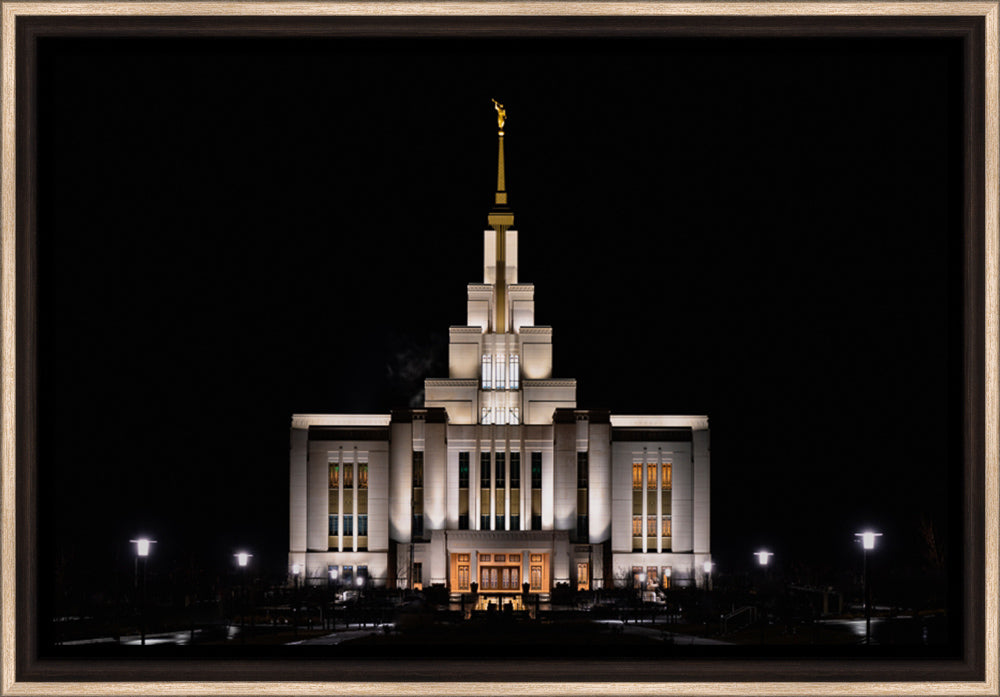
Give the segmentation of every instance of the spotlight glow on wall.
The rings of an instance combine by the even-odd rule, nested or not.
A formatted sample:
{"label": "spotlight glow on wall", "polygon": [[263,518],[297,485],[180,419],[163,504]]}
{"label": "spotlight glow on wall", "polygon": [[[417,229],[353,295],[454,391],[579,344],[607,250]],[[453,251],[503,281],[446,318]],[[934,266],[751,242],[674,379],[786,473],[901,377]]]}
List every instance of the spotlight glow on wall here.
{"label": "spotlight glow on wall", "polygon": [[755,556],[757,556],[759,564],[763,566],[768,565],[769,559],[774,554],[770,552],[762,550],[754,553]]}

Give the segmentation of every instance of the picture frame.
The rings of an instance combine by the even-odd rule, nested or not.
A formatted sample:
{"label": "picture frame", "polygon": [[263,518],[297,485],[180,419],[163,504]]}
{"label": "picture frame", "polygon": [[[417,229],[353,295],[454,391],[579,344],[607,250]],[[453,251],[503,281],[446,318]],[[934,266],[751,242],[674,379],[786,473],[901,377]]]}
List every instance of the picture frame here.
{"label": "picture frame", "polygon": [[[946,694],[995,695],[1000,687],[998,637],[998,399],[997,390],[998,244],[998,2],[888,3],[552,3],[540,2],[372,3],[145,3],[3,2],[2,268],[3,309],[2,512],[2,694],[399,694],[833,694]],[[37,265],[34,242],[35,210],[33,55],[40,37],[49,35],[268,36],[413,36],[445,31],[524,32],[546,36],[595,34],[703,36],[838,36],[947,34],[963,38],[965,49],[965,227],[964,329],[965,539],[969,541],[963,571],[967,584],[963,619],[965,655],[961,660],[936,660],[904,665],[887,659],[861,662],[780,660],[755,663],[700,658],[681,665],[643,662],[549,660],[519,662],[516,681],[510,681],[510,666],[464,660],[359,662],[331,681],[323,664],[223,661],[173,662],[139,661],[116,665],[68,660],[39,660],[32,650],[37,637],[32,610],[37,574],[32,516],[37,503],[35,378]]]}

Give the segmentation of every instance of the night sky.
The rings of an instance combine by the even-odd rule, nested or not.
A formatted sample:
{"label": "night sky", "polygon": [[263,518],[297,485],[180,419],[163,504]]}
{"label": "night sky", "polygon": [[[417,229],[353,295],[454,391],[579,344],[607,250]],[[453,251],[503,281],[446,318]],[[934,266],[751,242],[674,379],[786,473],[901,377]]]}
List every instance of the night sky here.
{"label": "night sky", "polygon": [[482,238],[496,177],[496,98],[507,106],[507,185],[520,239],[519,278],[536,286],[536,323],[554,326],[554,376],[578,379],[578,406],[627,414],[708,414],[712,430],[712,546],[720,572],[741,570],[763,544],[786,569],[858,564],[853,534],[869,524],[882,530],[885,565],[921,568],[920,517],[955,545],[959,467],[961,136],[960,46],[948,41],[721,40],[102,40],[44,39],[39,74],[39,458],[43,563],[95,578],[130,559],[128,540],[143,532],[157,538],[156,563],[227,567],[237,546],[251,548],[262,570],[284,574],[288,535],[288,433],[291,413],[386,413],[420,398],[423,377],[447,377],[447,329],[466,320],[466,283],[482,281]]}

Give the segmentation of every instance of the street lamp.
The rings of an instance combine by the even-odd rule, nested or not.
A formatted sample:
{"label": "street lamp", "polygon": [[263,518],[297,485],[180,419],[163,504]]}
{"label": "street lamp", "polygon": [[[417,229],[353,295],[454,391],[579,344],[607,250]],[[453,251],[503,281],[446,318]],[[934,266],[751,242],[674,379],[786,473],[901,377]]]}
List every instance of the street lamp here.
{"label": "street lamp", "polygon": [[292,573],[294,581],[294,590],[293,601],[294,605],[292,617],[293,627],[293,634],[297,639],[297,615],[299,607],[298,596],[299,575],[301,568],[300,564],[296,563],[293,563],[292,568]]}
{"label": "street lamp", "polygon": [[254,555],[242,551],[234,554],[241,572],[241,630],[240,628],[241,643],[245,643],[245,626],[246,604],[246,569],[250,560],[248,559]]}
{"label": "street lamp", "polygon": [[[760,618],[760,639],[762,646],[764,643],[766,617],[765,612],[765,607],[763,595],[765,589],[763,583],[759,594]],[[763,550],[753,553],[757,557],[758,563],[765,575],[766,582],[766,575],[769,559],[774,554],[768,551]]]}
{"label": "street lamp", "polygon": [[875,548],[876,538],[883,535],[880,533],[869,531],[859,533],[855,533],[855,537],[859,538],[862,543],[863,553],[863,595],[865,603],[866,632],[865,641],[866,645],[870,645],[871,613],[870,585],[868,564],[867,559],[868,555],[868,551]]}
{"label": "street lamp", "polygon": [[706,560],[703,565],[703,569],[705,576],[705,587],[706,591],[711,591],[711,575],[712,569],[714,565],[712,561]]}
{"label": "street lamp", "polygon": [[142,568],[142,584],[140,592],[140,623],[141,645],[146,645],[145,626],[146,582],[146,564],[152,544],[157,541],[146,538],[133,539],[129,542],[136,545],[136,555],[134,578],[135,578],[134,585],[139,586],[139,567],[140,561]]}

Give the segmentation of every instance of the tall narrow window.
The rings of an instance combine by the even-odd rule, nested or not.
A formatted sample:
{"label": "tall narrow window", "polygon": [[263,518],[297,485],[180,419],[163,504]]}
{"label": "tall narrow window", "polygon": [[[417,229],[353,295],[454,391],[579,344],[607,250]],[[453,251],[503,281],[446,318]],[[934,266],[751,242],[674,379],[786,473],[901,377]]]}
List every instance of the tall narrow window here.
{"label": "tall narrow window", "polygon": [[482,362],[482,389],[491,389],[492,385],[492,357],[489,355],[483,355]]}
{"label": "tall narrow window", "polygon": [[587,452],[577,452],[577,460],[578,488],[588,488],[589,461]]}
{"label": "tall narrow window", "polygon": [[530,474],[531,493],[530,530],[541,530],[541,492],[542,470],[542,452],[531,452]]}
{"label": "tall narrow window", "polygon": [[509,379],[508,384],[510,388],[514,390],[519,389],[519,356],[515,354],[509,357]]}
{"label": "tall narrow window", "polygon": [[338,517],[335,513],[331,515],[329,515],[329,529],[328,536],[338,536]]}
{"label": "tall narrow window", "polygon": [[496,356],[495,369],[495,389],[504,389],[506,381],[505,380],[505,370],[506,366],[505,357],[501,355]]}
{"label": "tall narrow window", "polygon": [[368,463],[361,463],[359,466],[358,489],[368,489]]}
{"label": "tall narrow window", "polygon": [[411,534],[412,538],[417,539],[423,538],[424,534],[423,498],[424,472],[424,452],[415,450],[412,454],[412,511]]}
{"label": "tall narrow window", "polygon": [[344,515],[343,518],[343,534],[345,537],[349,537],[353,536],[353,515]]}
{"label": "tall narrow window", "polygon": [[662,489],[672,489],[672,463],[664,463],[662,466]]}
{"label": "tall narrow window", "polygon": [[672,536],[672,531],[671,516],[664,516],[662,519],[662,536],[665,538]]}
{"label": "tall narrow window", "polygon": [[481,452],[480,472],[481,488],[487,489],[490,488],[490,452]]}
{"label": "tall narrow window", "polygon": [[357,516],[358,520],[358,526],[357,524],[358,532],[358,536],[363,537],[368,535],[368,518],[367,514],[360,514]]}
{"label": "tall narrow window", "polygon": [[470,466],[469,459],[469,452],[459,452],[459,488],[469,488],[469,470]]}
{"label": "tall narrow window", "polygon": [[335,462],[331,462],[329,465],[329,488],[334,489],[339,488],[339,464]]}
{"label": "tall narrow window", "polygon": [[512,452],[510,455],[510,485],[512,489],[516,489],[520,488],[520,452]]}
{"label": "tall narrow window", "polygon": [[470,452],[459,452],[458,474],[459,482],[459,504],[458,527],[461,531],[469,529],[469,506]]}
{"label": "tall narrow window", "polygon": [[343,472],[343,487],[346,489],[353,489],[353,465],[349,463],[346,463]]}
{"label": "tall narrow window", "polygon": [[633,463],[633,490],[642,490],[642,467],[641,463]]}
{"label": "tall narrow window", "polygon": [[[657,520],[655,515],[647,516],[647,536],[650,538],[656,538],[656,524]],[[650,544],[652,544],[656,541],[652,540],[651,539]]]}
{"label": "tall narrow window", "polygon": [[496,489],[505,489],[506,470],[505,463],[505,453],[501,452],[497,452],[495,456]]}
{"label": "tall narrow window", "polygon": [[655,463],[648,464],[647,481],[647,489],[656,491],[657,487],[657,467]]}
{"label": "tall narrow window", "polygon": [[412,455],[412,466],[413,486],[423,488],[424,453],[416,450]]}

